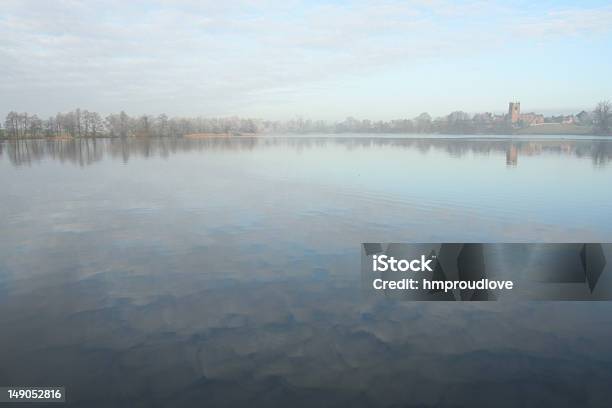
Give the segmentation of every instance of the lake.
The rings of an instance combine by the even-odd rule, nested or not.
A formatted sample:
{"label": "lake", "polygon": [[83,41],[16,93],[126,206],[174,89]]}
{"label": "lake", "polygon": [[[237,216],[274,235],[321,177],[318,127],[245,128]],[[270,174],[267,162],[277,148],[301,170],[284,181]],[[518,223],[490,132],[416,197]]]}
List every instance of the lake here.
{"label": "lake", "polygon": [[92,139],[64,141],[0,141],[0,385],[65,385],[69,406],[103,407],[174,406],[366,406],[515,406],[529,402],[564,407],[606,405],[612,380],[612,302],[424,303],[362,298],[360,275],[360,242],[611,242],[612,235],[612,139],[557,137],[317,135],[187,139]]}

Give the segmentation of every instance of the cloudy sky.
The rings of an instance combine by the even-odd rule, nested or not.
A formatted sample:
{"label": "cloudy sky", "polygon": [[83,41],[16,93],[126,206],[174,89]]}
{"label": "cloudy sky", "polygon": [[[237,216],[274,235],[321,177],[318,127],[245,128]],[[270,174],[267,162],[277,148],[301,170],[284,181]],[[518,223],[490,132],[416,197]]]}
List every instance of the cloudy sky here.
{"label": "cloudy sky", "polygon": [[612,6],[609,2],[573,1],[409,1],[335,2],[286,0],[198,1],[26,1],[0,0],[0,116],[11,110],[28,111],[45,116],[79,107],[106,113],[124,110],[131,114],[166,112],[171,115],[238,115],[274,119],[300,116],[333,120],[350,116],[384,119],[412,117],[425,110],[437,116],[459,108],[468,112],[504,110],[509,99],[520,99],[523,109],[556,113],[592,108],[600,99],[612,99]]}

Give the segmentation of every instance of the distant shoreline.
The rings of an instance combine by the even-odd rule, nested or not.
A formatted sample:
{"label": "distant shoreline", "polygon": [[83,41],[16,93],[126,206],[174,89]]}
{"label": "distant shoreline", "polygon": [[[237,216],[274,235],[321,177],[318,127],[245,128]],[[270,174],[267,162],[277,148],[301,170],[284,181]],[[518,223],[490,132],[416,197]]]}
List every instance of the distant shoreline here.
{"label": "distant shoreline", "polygon": [[357,133],[348,132],[334,133],[294,133],[290,132],[274,133],[232,134],[224,133],[214,134],[192,134],[180,136],[149,136],[137,135],[124,137],[107,135],[75,137],[71,136],[33,137],[0,137],[0,141],[43,141],[68,142],[82,140],[97,140],[120,139],[130,140],[157,139],[176,139],[199,140],[240,138],[267,137],[327,137],[331,138],[336,137],[377,138],[409,138],[438,139],[450,138],[454,139],[471,138],[512,138],[518,136],[522,138],[534,137],[535,138],[544,136],[549,137],[602,140],[612,140],[612,135],[599,135],[588,132],[525,132],[521,130],[514,133],[367,133],[363,132]]}
{"label": "distant shoreline", "polygon": [[245,137],[261,136],[262,134],[221,133],[197,133],[195,134],[190,134],[174,136],[132,135],[124,137],[108,135],[86,136],[73,136],[69,135],[57,136],[37,136],[33,137],[29,136],[21,137],[12,137],[0,136],[0,140],[6,141],[21,140],[35,140],[58,141],[64,141],[100,139],[144,139],[175,138],[182,138],[194,140],[216,138]]}

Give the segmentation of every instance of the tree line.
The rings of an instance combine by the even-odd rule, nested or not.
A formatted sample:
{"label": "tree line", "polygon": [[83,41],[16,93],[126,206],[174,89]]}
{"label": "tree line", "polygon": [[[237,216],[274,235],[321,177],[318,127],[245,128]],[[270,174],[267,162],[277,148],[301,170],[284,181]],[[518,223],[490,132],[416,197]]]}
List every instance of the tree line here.
{"label": "tree line", "polygon": [[142,136],[183,136],[188,134],[207,133],[229,134],[257,132],[256,120],[233,117],[225,118],[170,118],[164,114],[156,116],[146,115],[132,117],[122,111],[116,114],[111,114],[103,118],[99,113],[86,110],[77,109],[70,112],[57,114],[44,120],[35,115],[26,112],[20,113],[12,111],[7,114],[4,124],[4,137],[16,138],[61,137],[66,136],[75,137],[119,137]]}
{"label": "tree line", "polygon": [[[116,114],[111,114],[103,118],[99,113],[86,110],[77,109],[70,112],[58,114],[43,120],[34,114],[13,112],[9,112],[4,123],[4,129],[0,129],[0,137],[19,138],[60,137],[67,136],[75,138],[79,137],[182,136],[190,134],[244,134],[267,133],[444,133],[458,134],[487,133],[512,133],[516,128],[526,125],[510,123],[506,115],[495,115],[491,113],[479,113],[472,115],[462,111],[455,111],[445,116],[434,119],[427,113],[423,113],[412,119],[400,119],[385,121],[360,120],[353,118],[348,118],[343,121],[334,123],[298,118],[285,121],[270,121],[234,117],[220,118],[184,118],[180,117],[170,118],[163,113],[157,116],[145,115],[132,117],[122,111]],[[612,106],[610,102],[604,101],[598,104],[593,111],[570,116],[575,119],[575,124],[587,127],[595,134],[609,135],[612,131]],[[560,123],[564,116],[552,117],[544,120],[553,123]]]}
{"label": "tree line", "polygon": [[[449,134],[510,134],[523,127],[528,127],[527,122],[511,123],[507,115],[497,115],[489,112],[472,114],[462,111],[455,111],[445,116],[434,118],[429,114],[425,112],[412,119],[399,119],[384,121],[361,120],[350,117],[341,122],[329,123],[324,121],[299,118],[283,121],[264,121],[258,123],[258,130],[273,133],[382,133],[397,134],[420,133]],[[544,118],[544,122],[561,124],[566,118],[571,117],[576,125],[585,127],[591,133],[606,135],[610,134],[612,130],[612,111],[610,102],[605,101],[599,103],[593,111],[589,112],[584,111],[579,114],[564,116],[553,116]]]}

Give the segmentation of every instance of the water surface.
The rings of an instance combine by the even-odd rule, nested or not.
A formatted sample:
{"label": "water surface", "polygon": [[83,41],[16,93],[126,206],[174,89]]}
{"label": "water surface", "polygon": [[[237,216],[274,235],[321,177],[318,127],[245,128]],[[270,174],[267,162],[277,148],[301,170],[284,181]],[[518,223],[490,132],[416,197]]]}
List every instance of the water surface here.
{"label": "water surface", "polygon": [[605,139],[469,137],[361,137],[284,137],[189,139],[118,139],[0,142],[0,384],[66,385],[69,405],[78,406],[258,406],[514,406],[528,400],[558,406],[601,406],[608,398],[612,376],[612,303],[524,303],[428,304],[362,299],[360,288],[360,242],[456,242],[583,242],[612,241],[612,142]]}

